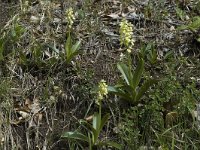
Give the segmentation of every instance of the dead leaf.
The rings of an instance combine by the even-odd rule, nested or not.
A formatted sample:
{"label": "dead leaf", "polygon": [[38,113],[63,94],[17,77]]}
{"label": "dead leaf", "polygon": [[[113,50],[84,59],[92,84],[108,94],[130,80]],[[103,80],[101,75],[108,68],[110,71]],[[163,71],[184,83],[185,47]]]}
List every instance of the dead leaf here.
{"label": "dead leaf", "polygon": [[45,108],[40,107],[39,99],[37,98],[33,99],[33,101],[31,101],[31,100],[27,98],[24,103],[24,106],[18,106],[17,104],[17,108],[16,106],[15,111],[21,115],[22,116],[18,118],[17,121],[12,121],[11,124],[17,125],[23,122],[27,122],[28,120],[29,126],[30,127],[36,126],[36,123],[40,122],[42,120],[43,114],[42,114],[45,109]]}
{"label": "dead leaf", "polygon": [[112,13],[106,16],[113,18],[111,19],[119,19],[120,18],[118,14],[114,13]]}
{"label": "dead leaf", "polygon": [[84,119],[89,122],[90,121],[92,121],[93,117],[93,115],[90,116],[86,118]]}
{"label": "dead leaf", "polygon": [[169,112],[166,116],[166,117],[165,121],[167,126],[172,125],[174,125],[172,124],[176,121],[178,117],[178,113],[176,112]]}
{"label": "dead leaf", "polygon": [[18,113],[23,117],[21,118],[26,119],[30,117],[30,114],[24,111],[18,111]]}

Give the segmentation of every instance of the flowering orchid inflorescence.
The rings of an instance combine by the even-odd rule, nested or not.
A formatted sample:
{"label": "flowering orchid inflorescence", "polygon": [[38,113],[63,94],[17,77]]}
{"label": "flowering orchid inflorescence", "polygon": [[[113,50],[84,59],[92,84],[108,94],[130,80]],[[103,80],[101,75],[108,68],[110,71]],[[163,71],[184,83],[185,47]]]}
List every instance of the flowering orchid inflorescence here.
{"label": "flowering orchid inflorescence", "polygon": [[121,45],[125,45],[127,49],[127,52],[130,53],[131,53],[132,46],[133,46],[135,41],[132,37],[133,33],[133,25],[127,21],[128,20],[123,19],[120,24],[120,31],[119,29],[120,37],[120,43]]}
{"label": "flowering orchid inflorescence", "polygon": [[74,13],[72,8],[70,8],[66,10],[66,21],[67,19],[69,29],[71,29],[75,19]]}
{"label": "flowering orchid inflorescence", "polygon": [[99,104],[102,99],[103,101],[103,97],[107,95],[108,94],[107,85],[105,80],[101,80],[99,83],[98,88],[98,92],[97,99],[96,103]]}

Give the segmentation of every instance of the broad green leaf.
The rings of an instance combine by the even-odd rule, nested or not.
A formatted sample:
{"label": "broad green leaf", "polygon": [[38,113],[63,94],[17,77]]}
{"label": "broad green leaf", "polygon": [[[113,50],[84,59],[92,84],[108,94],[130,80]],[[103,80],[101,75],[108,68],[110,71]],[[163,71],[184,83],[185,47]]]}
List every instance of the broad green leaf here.
{"label": "broad green leaf", "polygon": [[66,132],[60,137],[65,138],[74,139],[84,141],[89,142],[88,137],[83,134],[79,132],[75,132],[77,131],[73,132]]}
{"label": "broad green leaf", "polygon": [[82,42],[78,41],[72,46],[72,42],[71,37],[69,32],[68,37],[65,45],[66,57],[66,62],[69,63],[73,58],[74,57],[79,54],[79,50],[78,52],[80,45],[80,43]]}
{"label": "broad green leaf", "polygon": [[73,52],[75,53],[70,53],[69,57],[68,58],[67,62],[70,62],[75,56],[79,54],[79,52],[77,51]]}
{"label": "broad green leaf", "polygon": [[129,96],[127,100],[130,101],[131,101],[131,103],[135,100],[136,94],[136,89],[133,89],[131,86],[127,85],[123,85],[125,86],[121,86],[120,88],[123,92],[125,94]]}
{"label": "broad green leaf", "polygon": [[95,112],[93,116],[93,127],[95,130],[94,134],[93,132],[94,136],[94,142],[96,142],[98,138],[99,134],[99,130],[101,125],[101,114],[100,114],[96,112]]}
{"label": "broad green leaf", "polygon": [[121,89],[127,93],[127,92],[131,95],[134,93],[132,92],[136,89],[134,89],[129,85],[124,85],[119,88]]}
{"label": "broad green leaf", "polygon": [[72,47],[72,53],[73,53],[79,50],[81,42],[82,41],[77,41]]}
{"label": "broad green leaf", "polygon": [[121,96],[119,97],[123,100],[125,100],[130,103],[133,103],[133,99],[134,100],[131,96],[124,93],[122,93],[119,92],[115,94],[119,96]]}
{"label": "broad green leaf", "polygon": [[141,79],[144,68],[144,60],[142,59],[140,59],[137,67],[136,68],[136,69],[133,76],[133,85],[131,85],[133,88],[134,89],[137,87]]}
{"label": "broad green leaf", "polygon": [[122,91],[130,93],[128,94],[132,94],[132,93],[134,89],[129,85],[116,85],[114,86],[108,86],[107,88],[108,92],[116,93],[117,92]]}
{"label": "broad green leaf", "polygon": [[70,34],[69,32],[68,37],[65,45],[66,57],[68,61],[68,57],[70,56],[71,52],[71,47],[72,43]]}
{"label": "broad green leaf", "polygon": [[136,97],[136,101],[139,101],[145,93],[146,91],[147,93],[147,91],[150,87],[151,86],[159,81],[154,79],[150,79],[148,80],[144,83],[143,84],[139,90],[138,93]]}
{"label": "broad green leaf", "polygon": [[108,91],[113,93],[117,95],[118,96],[119,96],[123,99],[129,102],[131,102],[133,100],[132,97],[121,89],[116,87],[110,86],[108,87]]}
{"label": "broad green leaf", "polygon": [[117,88],[114,86],[108,86],[107,88],[108,92],[115,92],[113,93],[118,92]]}
{"label": "broad green leaf", "polygon": [[129,69],[126,65],[122,63],[118,63],[117,66],[117,67],[121,73],[123,77],[123,78],[126,82],[129,86],[130,84],[132,79],[131,78],[129,74]]}
{"label": "broad green leaf", "polygon": [[101,119],[100,121],[101,117],[100,119],[100,114],[96,112],[95,112],[93,116],[93,127],[96,131],[100,126],[100,125]]}

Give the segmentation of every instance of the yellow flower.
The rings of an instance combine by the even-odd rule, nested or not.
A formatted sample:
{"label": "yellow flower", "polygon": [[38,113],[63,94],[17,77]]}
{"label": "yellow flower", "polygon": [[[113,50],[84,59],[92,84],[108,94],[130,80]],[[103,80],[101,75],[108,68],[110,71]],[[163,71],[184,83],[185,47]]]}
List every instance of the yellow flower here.
{"label": "yellow flower", "polygon": [[120,55],[120,60],[121,62],[124,58],[125,56],[122,52]]}
{"label": "yellow flower", "polygon": [[119,29],[120,37],[120,44],[123,45],[123,44],[127,47],[129,47],[133,42],[132,38],[133,32],[133,25],[126,20],[124,18],[120,24],[120,31]]}
{"label": "yellow flower", "polygon": [[68,8],[70,9],[66,10],[66,18],[68,23],[68,27],[71,28],[72,28],[72,26],[74,22],[75,18],[74,13],[72,8]]}
{"label": "yellow flower", "polygon": [[104,99],[102,98],[108,94],[107,85],[105,80],[101,80],[99,83],[98,90],[97,100],[96,103],[99,104],[101,100],[102,100]]}
{"label": "yellow flower", "polygon": [[131,53],[131,48],[128,48],[127,51],[129,53]]}
{"label": "yellow flower", "polygon": [[107,87],[105,80],[101,80],[99,84],[99,90],[102,95],[107,95],[108,94]]}
{"label": "yellow flower", "polygon": [[127,52],[130,53],[131,53],[131,50],[134,45],[135,40],[132,38],[133,32],[133,25],[126,20],[124,18],[120,24],[120,31],[119,29],[120,37],[120,43],[121,45],[125,45],[127,49]]}

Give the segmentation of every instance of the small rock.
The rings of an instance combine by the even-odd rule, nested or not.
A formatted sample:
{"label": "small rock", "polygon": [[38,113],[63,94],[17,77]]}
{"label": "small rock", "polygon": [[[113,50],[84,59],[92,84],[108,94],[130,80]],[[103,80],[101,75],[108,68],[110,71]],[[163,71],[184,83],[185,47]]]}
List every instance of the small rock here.
{"label": "small rock", "polygon": [[35,24],[39,23],[40,20],[39,17],[33,16],[30,17],[30,22],[34,23]]}

